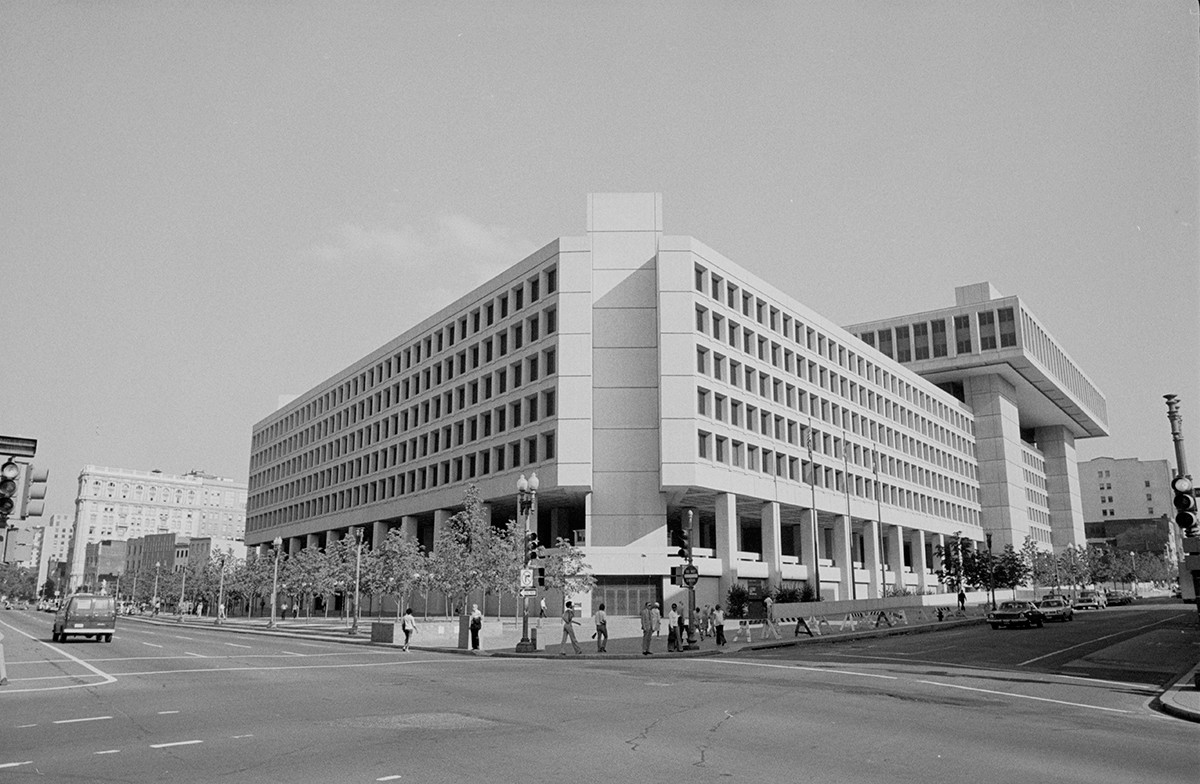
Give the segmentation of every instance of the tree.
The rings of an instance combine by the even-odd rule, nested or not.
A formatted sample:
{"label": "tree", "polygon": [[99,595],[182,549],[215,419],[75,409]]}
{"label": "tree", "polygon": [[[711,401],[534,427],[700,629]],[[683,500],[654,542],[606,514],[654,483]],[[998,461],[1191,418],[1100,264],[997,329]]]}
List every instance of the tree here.
{"label": "tree", "polygon": [[1017,552],[1011,545],[1006,545],[1003,551],[995,560],[994,585],[998,588],[1006,588],[1015,590],[1017,586],[1025,584],[1029,576],[1030,571],[1022,554]]}
{"label": "tree", "polygon": [[1064,549],[1059,555],[1057,560],[1059,571],[1072,587],[1072,591],[1092,581],[1090,565],[1086,546],[1071,546]]}
{"label": "tree", "polygon": [[371,575],[372,584],[377,585],[379,591],[393,597],[396,604],[397,619],[417,583],[418,576],[425,565],[423,551],[418,543],[404,535],[400,529],[391,529],[381,544],[371,550],[368,570]]}
{"label": "tree", "polygon": [[456,609],[464,611],[470,594],[477,591],[482,592],[488,587],[489,579],[497,573],[491,548],[498,546],[498,538],[484,510],[478,488],[473,484],[467,487],[464,502],[464,509],[450,518],[440,532],[428,562],[436,583]]}
{"label": "tree", "polygon": [[961,536],[961,532],[956,532],[946,541],[946,545],[939,545],[934,548],[935,557],[941,560],[943,566],[935,571],[940,581],[947,585],[950,590],[957,592],[965,587],[964,541]]}
{"label": "tree", "polygon": [[298,551],[293,557],[289,558],[286,567],[281,573],[281,580],[287,584],[303,602],[307,617],[311,617],[313,598],[321,582],[322,573],[326,566],[326,560],[320,547],[307,547]]}
{"label": "tree", "polygon": [[560,537],[553,548],[544,552],[542,563],[544,569],[546,586],[560,591],[564,597],[590,590],[595,584],[595,578],[591,573],[583,551],[566,540]]}

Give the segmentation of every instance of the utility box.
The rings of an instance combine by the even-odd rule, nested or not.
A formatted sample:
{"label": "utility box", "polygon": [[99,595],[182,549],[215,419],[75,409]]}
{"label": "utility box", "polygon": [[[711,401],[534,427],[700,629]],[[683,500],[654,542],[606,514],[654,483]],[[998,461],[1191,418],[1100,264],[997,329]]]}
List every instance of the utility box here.
{"label": "utility box", "polygon": [[390,643],[395,644],[403,641],[403,633],[402,624],[398,622],[372,622],[371,627],[371,642]]}

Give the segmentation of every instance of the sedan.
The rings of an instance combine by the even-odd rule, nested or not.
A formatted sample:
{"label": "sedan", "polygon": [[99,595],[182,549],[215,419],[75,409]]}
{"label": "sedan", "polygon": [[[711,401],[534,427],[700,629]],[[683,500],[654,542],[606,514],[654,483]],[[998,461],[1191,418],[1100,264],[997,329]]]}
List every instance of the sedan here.
{"label": "sedan", "polygon": [[1096,591],[1082,591],[1074,603],[1074,609],[1103,609],[1107,603]]}
{"label": "sedan", "polygon": [[1073,620],[1074,610],[1070,603],[1062,599],[1047,599],[1036,604],[1046,621],[1056,620],[1065,622]]}
{"label": "sedan", "polygon": [[1005,601],[995,610],[988,613],[987,620],[993,629],[1015,626],[1040,627],[1044,626],[1045,616],[1035,603],[1026,601]]}

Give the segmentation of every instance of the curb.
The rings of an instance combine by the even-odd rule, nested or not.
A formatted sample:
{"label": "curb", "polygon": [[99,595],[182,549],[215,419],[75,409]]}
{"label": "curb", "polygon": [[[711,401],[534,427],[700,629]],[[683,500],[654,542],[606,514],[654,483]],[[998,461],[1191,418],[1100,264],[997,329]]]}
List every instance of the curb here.
{"label": "curb", "polygon": [[[1200,723],[1200,711],[1184,705],[1180,698],[1182,693],[1189,690],[1200,692],[1200,665],[1196,665],[1169,684],[1160,694],[1151,701],[1151,707],[1156,708],[1176,718],[1193,722]],[[1200,697],[1197,697],[1196,703],[1200,704]]]}

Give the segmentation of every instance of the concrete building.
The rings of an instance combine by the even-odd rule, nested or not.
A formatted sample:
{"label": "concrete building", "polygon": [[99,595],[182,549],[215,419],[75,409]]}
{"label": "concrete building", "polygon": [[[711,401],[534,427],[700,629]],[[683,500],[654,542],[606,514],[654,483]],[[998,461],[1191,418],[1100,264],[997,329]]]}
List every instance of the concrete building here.
{"label": "concrete building", "polygon": [[1105,398],[1019,297],[1000,295],[988,282],[956,287],[954,307],[852,325],[846,328],[884,356],[893,359],[966,404],[972,412],[978,459],[982,527],[993,536],[995,548],[1010,544],[1019,549],[1028,536],[1044,547],[1059,550],[1087,542],[1074,440],[1108,435]]}
{"label": "concrete building", "polygon": [[38,557],[38,590],[40,591],[47,581],[55,572],[55,564],[68,562],[71,551],[71,544],[74,527],[72,517],[64,514],[55,514],[50,516],[47,524],[36,527],[41,529],[41,547]]}
{"label": "concrete building", "polygon": [[1133,458],[1100,457],[1080,464],[1079,469],[1085,525],[1089,542],[1112,544],[1122,550],[1166,555],[1169,561],[1177,562],[1181,556],[1181,531],[1174,522],[1175,511],[1170,481],[1174,474],[1167,460],[1143,461]]}
{"label": "concrete building", "polygon": [[212,536],[230,539],[242,539],[245,528],[246,484],[196,471],[180,475],[87,465],[80,474],[76,502],[70,576],[72,590],[83,580],[86,545],[103,540],[123,541],[152,534],[167,533],[188,537]]}
{"label": "concrete building", "polygon": [[[1018,405],[1047,371],[1033,351],[1048,334],[1012,300],[1016,346],[1037,370],[1032,379],[998,367],[976,374],[927,374],[878,350],[694,238],[664,234],[661,199],[657,194],[597,194],[589,197],[586,236],[559,238],[260,421],[253,427],[246,541],[264,552],[278,535],[288,551],[326,545],[362,525],[368,542],[379,542],[394,526],[429,547],[471,483],[477,485],[494,520],[514,519],[517,476],[536,470],[541,484],[536,525],[543,543],[563,537],[583,547],[598,584],[590,599],[618,615],[680,590],[668,584],[680,529],[693,520],[699,604],[719,602],[735,582],[757,591],[767,584],[818,587],[825,599],[875,597],[892,590],[938,591],[934,548],[956,533],[982,545],[985,530],[1000,533],[999,547],[1035,528],[1044,545],[1082,533],[1072,436],[1104,430],[1093,414],[1104,398],[1088,396],[1085,408],[1051,382],[1037,387],[1036,418]],[[1038,486],[1040,519],[1028,520],[1029,496],[994,488]],[[1016,479],[1008,477],[1010,444],[1015,445]],[[980,416],[987,420],[985,450],[978,443]],[[1040,440],[1023,440],[1026,424]],[[986,488],[987,529],[980,488]],[[1029,480],[1019,472],[1033,461]]]}
{"label": "concrete building", "polygon": [[126,541],[102,540],[101,541],[87,544],[86,549],[83,584],[93,591],[116,594],[122,577],[125,572],[126,550]]}

